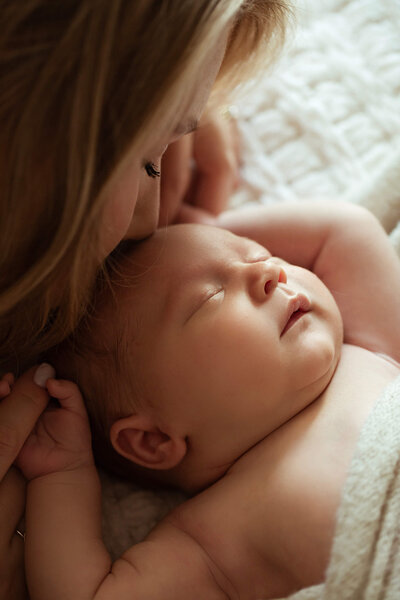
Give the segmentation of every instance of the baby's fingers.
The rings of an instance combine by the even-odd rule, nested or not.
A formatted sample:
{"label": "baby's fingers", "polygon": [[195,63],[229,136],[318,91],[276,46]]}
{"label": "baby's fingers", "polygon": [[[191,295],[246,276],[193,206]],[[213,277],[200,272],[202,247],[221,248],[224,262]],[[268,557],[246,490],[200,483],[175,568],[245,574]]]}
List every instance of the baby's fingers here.
{"label": "baby's fingers", "polygon": [[54,379],[49,379],[46,386],[50,396],[58,400],[62,408],[81,415],[82,416],[86,417],[86,411],[82,396],[76,384],[68,380]]}

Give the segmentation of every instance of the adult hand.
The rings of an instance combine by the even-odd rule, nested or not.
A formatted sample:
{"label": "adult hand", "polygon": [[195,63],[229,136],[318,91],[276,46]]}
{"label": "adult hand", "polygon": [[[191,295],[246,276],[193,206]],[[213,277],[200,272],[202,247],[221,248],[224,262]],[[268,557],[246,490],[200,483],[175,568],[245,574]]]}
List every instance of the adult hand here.
{"label": "adult hand", "polygon": [[[208,215],[216,215],[225,209],[232,193],[237,187],[239,183],[239,138],[235,120],[226,118],[219,113],[212,113],[204,116],[200,123],[199,127],[194,133],[184,136],[169,146],[162,159],[161,198],[159,226],[163,226],[175,222],[187,221],[189,214],[194,221],[204,222]],[[180,216],[180,210],[184,211],[185,217]],[[191,210],[187,211],[187,205],[192,206]],[[195,217],[199,208],[199,218]]]}
{"label": "adult hand", "polygon": [[24,512],[25,502],[25,480],[17,469],[12,465],[40,415],[47,405],[49,397],[46,391],[34,383],[33,378],[36,369],[31,369],[15,382],[11,374],[7,374],[0,382],[0,600],[26,600],[28,596],[25,583],[24,570],[24,543],[22,538],[15,533]]}

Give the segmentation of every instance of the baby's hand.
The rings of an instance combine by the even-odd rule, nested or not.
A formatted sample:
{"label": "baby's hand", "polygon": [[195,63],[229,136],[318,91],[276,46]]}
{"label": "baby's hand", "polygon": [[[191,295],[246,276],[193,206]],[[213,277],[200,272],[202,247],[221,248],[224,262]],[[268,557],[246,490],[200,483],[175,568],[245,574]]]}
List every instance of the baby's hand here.
{"label": "baby's hand", "polygon": [[74,383],[64,380],[48,379],[45,385],[50,396],[58,401],[59,406],[48,406],[37,421],[34,429],[26,441],[16,461],[17,466],[21,469],[25,477],[29,480],[59,471],[70,470],[93,464],[93,458],[91,446],[91,436],[89,422],[83,400],[78,388]]}

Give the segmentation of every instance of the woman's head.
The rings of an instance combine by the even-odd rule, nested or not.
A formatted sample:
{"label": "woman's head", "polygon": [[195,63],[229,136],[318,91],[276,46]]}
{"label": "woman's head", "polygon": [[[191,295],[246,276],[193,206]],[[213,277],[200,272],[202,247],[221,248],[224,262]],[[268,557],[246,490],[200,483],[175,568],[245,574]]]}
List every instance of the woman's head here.
{"label": "woman's head", "polygon": [[282,29],[284,2],[259,0],[194,0],[190,2],[150,0],[34,0],[10,3],[0,0],[0,60],[2,79],[0,98],[0,220],[2,227],[0,242],[0,320],[1,367],[16,370],[70,332],[85,309],[99,264],[122,238],[145,236],[155,225],[159,198],[158,179],[148,175],[149,163],[157,161],[185,116],[191,118],[192,92],[196,91],[198,97],[196,110],[200,113],[227,46],[219,78],[223,89],[228,80],[237,81],[241,66]]}

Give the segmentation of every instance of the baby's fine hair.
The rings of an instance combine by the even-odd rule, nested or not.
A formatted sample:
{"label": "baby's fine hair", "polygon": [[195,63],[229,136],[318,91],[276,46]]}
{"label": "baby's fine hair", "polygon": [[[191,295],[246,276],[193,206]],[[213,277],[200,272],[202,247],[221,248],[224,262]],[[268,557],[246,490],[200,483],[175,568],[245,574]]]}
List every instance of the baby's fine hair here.
{"label": "baby's fine hair", "polygon": [[150,132],[163,130],[187,99],[201,64],[229,22],[234,22],[219,80],[219,89],[225,90],[235,84],[257,57],[270,56],[278,46],[284,30],[285,2],[277,0],[46,0],[0,0],[0,224],[0,374],[11,369],[16,375],[72,331],[87,309],[98,268],[98,239],[105,198],[102,190],[128,151],[139,151]]}
{"label": "baby's fine hair", "polygon": [[[98,463],[122,476],[135,475],[149,480],[148,470],[134,464],[122,457],[114,450],[110,441],[110,427],[116,420],[133,414],[152,403],[141,388],[141,376],[140,351],[132,353],[136,341],[134,332],[139,330],[141,325],[133,305],[131,311],[121,309],[120,297],[135,288],[135,293],[141,294],[141,274],[135,271],[135,248],[146,244],[146,240],[138,243],[128,243],[129,251],[121,257],[125,262],[125,267],[122,272],[114,258],[110,259],[107,266],[98,277],[95,296],[85,316],[72,334],[60,344],[49,350],[45,358],[55,367],[58,378],[74,381],[78,386],[84,398],[91,426],[93,445]],[[156,475],[151,471],[150,476]]]}

